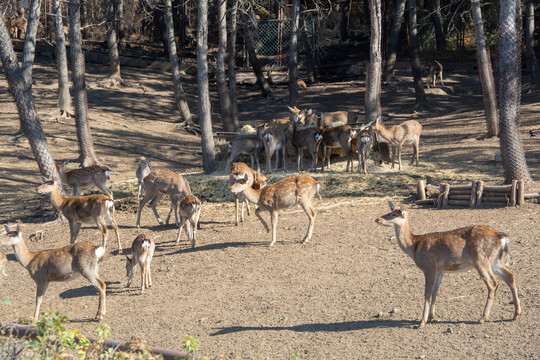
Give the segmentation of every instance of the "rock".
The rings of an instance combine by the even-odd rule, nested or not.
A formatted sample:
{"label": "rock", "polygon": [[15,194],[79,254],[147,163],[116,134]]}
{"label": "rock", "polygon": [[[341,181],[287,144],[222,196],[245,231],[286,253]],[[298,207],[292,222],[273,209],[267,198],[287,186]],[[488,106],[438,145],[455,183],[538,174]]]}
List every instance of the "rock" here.
{"label": "rock", "polygon": [[391,314],[396,314],[400,312],[400,309],[399,308],[395,308],[391,310],[390,313]]}
{"label": "rock", "polygon": [[450,334],[454,333],[453,332],[453,331],[449,326],[445,332],[445,333]]}
{"label": "rock", "polygon": [[381,311],[379,312],[378,313],[375,317],[378,318],[382,318],[384,315],[385,314]]}

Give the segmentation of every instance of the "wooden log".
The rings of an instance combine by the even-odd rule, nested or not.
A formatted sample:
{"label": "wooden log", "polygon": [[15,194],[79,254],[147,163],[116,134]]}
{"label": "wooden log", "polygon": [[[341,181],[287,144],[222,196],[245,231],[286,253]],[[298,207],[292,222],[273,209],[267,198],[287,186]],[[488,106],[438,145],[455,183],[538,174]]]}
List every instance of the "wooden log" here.
{"label": "wooden log", "polygon": [[420,200],[425,200],[426,198],[426,193],[425,189],[426,181],[424,180],[420,180],[418,181],[417,190],[417,199]]}
{"label": "wooden log", "polygon": [[486,202],[502,202],[510,204],[511,203],[509,198],[502,197],[488,196],[484,196],[483,199]]}
{"label": "wooden log", "polygon": [[471,188],[471,190],[469,202],[469,207],[471,208],[475,208],[476,206],[476,191],[477,183],[476,181],[472,181]]}
{"label": "wooden log", "polygon": [[531,199],[535,199],[540,198],[540,193],[530,193],[528,194],[524,194],[524,199],[528,199],[527,200]]}
{"label": "wooden log", "polygon": [[454,191],[451,187],[450,192],[450,196],[453,195],[469,195],[471,194],[471,190],[462,190]]}
{"label": "wooden log", "polygon": [[451,206],[462,206],[466,207],[470,205],[470,201],[468,200],[450,200],[452,199],[448,200],[448,205]]}
{"label": "wooden log", "polygon": [[450,189],[450,185],[448,184],[443,184],[443,190],[442,195],[443,193],[442,200],[442,208],[447,208],[448,206],[448,198]]}
{"label": "wooden log", "polygon": [[477,182],[476,193],[476,207],[478,208],[482,206],[483,191],[484,187],[484,181],[481,180]]}
{"label": "wooden log", "polygon": [[501,186],[484,186],[484,191],[490,192],[488,191],[497,192],[507,192],[511,191],[512,187],[512,185],[505,185]]}
{"label": "wooden log", "polygon": [[415,204],[420,205],[425,205],[423,204],[432,205],[436,205],[436,203],[437,199],[432,198],[430,199],[416,200]]}
{"label": "wooden log", "polygon": [[469,190],[471,189],[471,185],[452,185],[451,187],[451,191],[460,190]]}
{"label": "wooden log", "polygon": [[506,207],[506,204],[501,202],[488,202],[484,201],[483,204],[483,206],[487,208],[492,207]]}
{"label": "wooden log", "polygon": [[510,199],[510,205],[512,206],[516,206],[517,187],[518,180],[512,180],[511,190]]}
{"label": "wooden log", "polygon": [[450,193],[449,196],[449,200],[465,200],[470,201],[471,197],[471,195],[456,195],[452,193]]}
{"label": "wooden log", "polygon": [[524,198],[525,192],[525,184],[523,180],[519,180],[517,186],[517,205],[521,206],[522,205],[525,203],[525,196]]}

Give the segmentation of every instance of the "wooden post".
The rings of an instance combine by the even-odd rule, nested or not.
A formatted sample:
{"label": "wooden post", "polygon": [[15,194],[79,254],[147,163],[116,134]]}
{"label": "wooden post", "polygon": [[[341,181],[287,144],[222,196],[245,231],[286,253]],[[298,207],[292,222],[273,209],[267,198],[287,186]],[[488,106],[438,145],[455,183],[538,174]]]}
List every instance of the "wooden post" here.
{"label": "wooden post", "polygon": [[517,205],[520,206],[524,204],[525,202],[525,184],[523,180],[519,180],[517,186]]}
{"label": "wooden post", "polygon": [[517,186],[518,180],[512,180],[512,183],[510,197],[510,206],[516,207]]}
{"label": "wooden post", "polygon": [[470,205],[469,203],[470,208],[474,208],[476,205],[476,193],[477,183],[476,181],[472,181],[471,187],[470,200]]}
{"label": "wooden post", "polygon": [[442,208],[447,208],[448,206],[448,200],[450,189],[450,185],[448,184],[443,184],[443,191],[442,204]]}
{"label": "wooden post", "polygon": [[417,192],[417,199],[420,200],[425,200],[426,198],[426,194],[425,189],[426,181],[424,180],[420,180],[418,181]]}
{"label": "wooden post", "polygon": [[477,182],[476,197],[476,206],[477,208],[481,207],[482,203],[482,199],[484,186],[484,181],[481,180]]}

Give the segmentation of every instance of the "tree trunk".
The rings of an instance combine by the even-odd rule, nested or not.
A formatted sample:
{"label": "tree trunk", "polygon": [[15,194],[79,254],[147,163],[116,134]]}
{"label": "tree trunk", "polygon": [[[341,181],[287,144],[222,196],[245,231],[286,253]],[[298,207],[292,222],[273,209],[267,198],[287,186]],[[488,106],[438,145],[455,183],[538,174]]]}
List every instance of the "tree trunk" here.
{"label": "tree trunk", "polygon": [[167,42],[167,47],[169,51],[169,56],[171,64],[171,68],[173,77],[175,100],[181,115],[182,119],[186,126],[193,126],[192,118],[182,85],[182,81],[179,68],[179,64],[177,56],[176,45],[174,35],[174,28],[173,21],[171,0],[165,0],[165,11],[164,18],[166,26]]}
{"label": "tree trunk", "polygon": [[519,133],[519,116],[521,81],[520,42],[521,38],[518,28],[519,3],[512,0],[499,0],[499,23],[498,27],[499,39],[499,83],[500,99],[499,108],[500,146],[504,169],[505,182],[510,183],[514,180],[532,181],[527,165],[524,152]]}
{"label": "tree trunk", "polygon": [[231,104],[231,112],[233,119],[234,128],[239,128],[238,100],[237,99],[236,72],[235,65],[236,67],[236,48],[237,26],[237,20],[238,0],[233,0],[231,5],[229,26],[228,49],[228,71],[229,85]]}
{"label": "tree trunk", "polygon": [[348,35],[349,18],[351,9],[351,6],[352,0],[347,0],[343,2],[342,3],[342,9],[340,29],[340,37],[341,41],[345,41],[347,39]]}
{"label": "tree trunk", "polygon": [[125,86],[125,84],[121,77],[117,37],[116,26],[116,15],[115,11],[114,0],[107,0],[107,38],[109,57],[109,77],[99,82],[102,86],[109,87]]}
{"label": "tree trunk", "polygon": [[22,74],[31,96],[32,86],[32,70],[35,57],[36,40],[37,30],[39,22],[41,1],[39,0],[32,0],[30,3],[30,11],[28,19],[23,52],[22,69]]}
{"label": "tree trunk", "polygon": [[302,41],[304,45],[306,61],[306,79],[308,83],[315,83],[315,66],[313,58],[313,47],[312,47],[307,34],[308,28],[308,23],[305,16],[301,10],[300,14],[301,20],[302,25],[301,30]]}
{"label": "tree trunk", "polygon": [[218,17],[217,21],[218,25],[219,42],[218,47],[216,73],[217,88],[220,106],[220,112],[224,129],[227,131],[232,132],[236,130],[233,121],[231,105],[231,100],[226,76],[225,65],[225,60],[227,44],[227,20],[226,16],[227,10],[227,0],[218,0]]}
{"label": "tree trunk", "polygon": [[390,81],[393,75],[397,56],[397,47],[405,6],[407,0],[397,0],[396,5],[396,10],[392,27],[390,35],[390,39],[385,67],[384,74],[385,81]]}
{"label": "tree trunk", "polygon": [[55,46],[57,62],[58,76],[58,103],[57,107],[60,115],[66,117],[73,113],[71,97],[69,90],[69,82],[66,50],[62,16],[60,0],[53,0],[53,11],[55,15]]}
{"label": "tree trunk", "polygon": [[248,21],[246,16],[244,25],[245,33],[245,39],[246,47],[249,57],[249,61],[256,77],[257,84],[261,90],[263,96],[267,97],[272,95],[272,90],[269,85],[267,80],[264,75],[256,54],[256,52],[254,48]]}
{"label": "tree trunk", "polygon": [[534,14],[534,0],[527,0],[526,5],[526,13],[525,28],[526,42],[527,64],[528,69],[530,76],[531,83],[538,85],[540,84],[540,70],[535,56],[534,47],[534,31],[535,27]]}
{"label": "tree trunk", "polygon": [[70,22],[70,42],[71,64],[73,83],[75,114],[76,125],[80,156],[79,160],[83,168],[97,163],[97,159],[95,155],[92,137],[87,115],[88,111],[87,91],[85,81],[85,62],[81,47],[81,39],[80,4],[78,0],[70,0],[69,4]]}
{"label": "tree trunk", "polygon": [[61,179],[57,171],[54,160],[50,153],[46,138],[43,132],[39,118],[34,106],[27,84],[22,75],[22,71],[17,62],[17,58],[14,52],[8,30],[3,19],[0,19],[0,56],[3,66],[3,71],[9,84],[9,90],[15,101],[18,109],[21,124],[27,136],[39,168],[42,175],[49,179],[54,179],[58,184],[63,193],[63,187]]}
{"label": "tree trunk", "polygon": [[431,0],[431,20],[434,26],[436,41],[437,50],[440,51],[445,50],[446,47],[445,36],[443,29],[441,12],[440,5],[440,0]]}
{"label": "tree trunk", "polygon": [[198,99],[200,119],[203,165],[203,169],[206,175],[212,173],[216,170],[215,157],[215,153],[209,95],[208,70],[207,56],[208,48],[207,40],[208,36],[208,0],[198,0],[198,18],[197,41],[197,67],[198,89],[199,101]]}
{"label": "tree trunk", "polygon": [[117,0],[117,18],[116,25],[117,23],[118,41],[118,47],[121,52],[125,49],[126,34],[125,30],[124,7],[124,0]]}
{"label": "tree trunk", "polygon": [[370,65],[367,74],[365,97],[365,105],[366,117],[368,122],[375,121],[378,117],[382,115],[381,104],[381,84],[382,58],[381,49],[382,37],[381,33],[382,27],[381,0],[370,0],[370,21],[371,25],[370,54]]}
{"label": "tree trunk", "polygon": [[298,50],[298,36],[299,20],[300,0],[293,0],[293,5],[291,23],[290,53],[289,68],[289,105],[292,107],[296,107],[298,104],[298,70],[297,66]]}
{"label": "tree trunk", "polygon": [[487,133],[489,137],[497,136],[498,126],[498,118],[496,97],[496,93],[491,64],[491,60],[486,48],[484,33],[482,16],[480,4],[480,0],[472,0],[472,13],[474,22],[476,45],[477,48],[476,53],[480,82],[482,88],[483,100],[485,111],[487,129]]}
{"label": "tree trunk", "polygon": [[422,72],[418,49],[418,38],[417,33],[418,33],[416,17],[416,0],[409,0],[409,42],[410,58],[412,69],[416,101],[415,108],[418,109],[422,109],[426,102],[426,97],[423,86],[422,79]]}

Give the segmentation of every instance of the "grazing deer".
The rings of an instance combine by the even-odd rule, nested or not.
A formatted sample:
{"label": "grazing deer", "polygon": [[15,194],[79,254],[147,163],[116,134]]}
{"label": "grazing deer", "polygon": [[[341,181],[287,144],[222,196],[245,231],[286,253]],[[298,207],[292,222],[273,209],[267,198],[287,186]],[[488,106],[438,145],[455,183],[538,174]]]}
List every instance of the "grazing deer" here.
{"label": "grazing deer", "polygon": [[186,234],[191,243],[193,249],[195,246],[195,239],[198,222],[200,216],[201,206],[201,202],[196,196],[192,195],[187,195],[180,201],[179,205],[180,221],[180,225],[177,237],[176,242],[180,241],[181,234],[185,224],[186,230]]}
{"label": "grazing deer", "polygon": [[147,234],[139,234],[134,240],[131,247],[132,251],[132,257],[126,256],[127,263],[126,264],[126,274],[128,278],[127,287],[129,288],[131,284],[133,275],[138,264],[141,270],[141,288],[140,293],[143,294],[144,290],[152,286],[151,271],[150,267],[155,248],[155,243]]}
{"label": "grazing deer", "polygon": [[73,190],[73,196],[81,196],[81,189],[96,186],[106,195],[113,199],[113,195],[112,191],[108,189],[106,183],[110,176],[110,169],[104,166],[98,165],[94,165],[68,171],[65,171],[65,166],[69,163],[67,160],[62,162],[56,162],[56,166],[58,171],[61,176],[63,182],[69,185]]}
{"label": "grazing deer", "polygon": [[15,230],[5,226],[7,234],[0,242],[0,245],[7,246],[12,246],[16,257],[20,264],[26,268],[37,287],[36,302],[33,320],[38,321],[40,306],[49,283],[55,281],[61,282],[73,279],[80,275],[84,277],[98,290],[99,296],[99,304],[96,319],[101,320],[105,314],[106,310],[106,284],[100,277],[98,273],[98,266],[104,255],[105,249],[103,245],[96,245],[86,242],[81,242],[56,249],[46,250],[35,252],[29,250],[23,238],[18,224]]}
{"label": "grazing deer", "polygon": [[247,199],[258,206],[255,213],[267,231],[270,231],[267,224],[260,214],[261,211],[270,211],[272,228],[272,240],[269,246],[271,247],[276,243],[277,235],[278,209],[290,208],[300,203],[309,218],[309,223],[308,230],[303,240],[304,245],[311,239],[313,230],[316,213],[313,207],[312,202],[314,195],[318,194],[320,199],[319,186],[314,179],[306,175],[292,176],[258,190],[253,189],[249,184],[247,179],[234,183],[230,188],[231,192],[236,193],[243,192]]}
{"label": "grazing deer", "polygon": [[136,176],[138,180],[138,189],[137,200],[139,200],[142,195],[144,191],[144,183],[143,181],[145,176],[147,176],[151,171],[149,164],[153,159],[152,157],[146,158],[142,157],[144,158],[139,158],[135,160],[138,164],[138,166],[136,170]]}
{"label": "grazing deer", "polygon": [[[243,163],[233,163],[231,168],[229,177],[231,185],[240,180],[247,178],[250,185],[254,189],[259,189],[264,187],[267,183],[268,179],[258,171],[254,170],[245,164]],[[235,204],[235,225],[238,226],[239,222],[238,210],[239,206],[239,201],[238,194],[234,192]],[[244,222],[244,203],[247,207],[248,216],[250,214],[250,210],[249,203],[243,194],[242,195],[241,221]]]}
{"label": "grazing deer", "polygon": [[254,167],[255,160],[257,164],[257,170],[261,169],[260,168],[259,160],[260,154],[264,149],[262,138],[256,135],[242,135],[236,137],[230,141],[228,146],[230,151],[230,155],[227,160],[226,169],[227,172],[230,172],[232,164],[238,155],[242,154],[249,155],[251,162],[251,166]]}
{"label": "grazing deer", "polygon": [[102,246],[106,249],[106,245],[109,229],[108,231],[107,222],[113,226],[117,240],[119,253],[122,253],[118,227],[114,217],[114,201],[108,196],[101,194],[64,198],[59,191],[57,183],[44,177],[41,177],[44,183],[36,189],[39,194],[50,194],[52,205],[63,214],[69,223],[70,229],[70,243],[74,244],[82,224],[95,222],[102,234]]}
{"label": "grazing deer", "polygon": [[431,85],[431,82],[434,88],[436,85],[436,78],[438,77],[442,85],[444,86],[443,77],[443,67],[441,63],[435,60],[431,61],[425,66],[424,71],[426,75],[426,84],[429,89]]}
{"label": "grazing deer", "polygon": [[156,170],[147,175],[143,180],[144,184],[145,192],[143,199],[140,201],[136,225],[139,229],[142,209],[147,202],[151,200],[150,205],[160,225],[164,224],[157,211],[156,207],[163,194],[169,194],[171,205],[166,221],[168,225],[172,210],[174,210],[176,224],[178,227],[178,217],[177,202],[187,195],[192,193],[187,181],[180,175],[168,170]]}
{"label": "grazing deer", "polygon": [[412,165],[416,158],[416,166],[418,166],[419,150],[419,140],[422,129],[422,125],[415,120],[406,121],[399,125],[396,125],[390,128],[385,128],[380,117],[376,121],[371,124],[370,131],[374,132],[376,131],[379,141],[387,142],[390,146],[392,150],[392,169],[394,166],[396,149],[397,147],[398,156],[399,170],[401,170],[401,152],[403,144],[412,144],[414,149],[414,154],[410,164]]}
{"label": "grazing deer", "polygon": [[352,143],[353,139],[356,135],[357,131],[348,125],[336,126],[338,127],[319,129],[322,136],[323,158],[321,166],[324,172],[324,164],[326,159],[328,168],[330,167],[330,163],[331,149],[337,147],[343,150],[347,158],[347,162],[345,171],[353,171],[353,156]]}
{"label": "grazing deer", "polygon": [[321,133],[315,127],[300,128],[304,125],[305,119],[305,111],[294,115],[293,116],[293,129],[292,144],[295,148],[297,153],[297,171],[303,171],[303,154],[305,149],[309,152],[312,157],[312,165],[309,171],[316,170],[318,159],[318,149],[322,139]]}
{"label": "grazing deer", "polygon": [[369,154],[373,147],[373,140],[372,135],[369,131],[364,129],[360,131],[360,132],[357,136],[356,143],[358,151],[358,156],[359,160],[358,167],[358,171],[359,173],[363,172],[366,176],[368,174],[367,169],[367,161],[369,157]]}
{"label": "grazing deer", "polygon": [[509,253],[507,235],[489,226],[481,225],[462,228],[444,232],[415,235],[411,233],[407,210],[402,206],[398,209],[390,200],[389,203],[391,212],[377,219],[378,224],[394,227],[399,246],[408,255],[412,258],[417,266],[423,271],[425,278],[425,301],[423,315],[418,328],[422,327],[428,322],[434,320],[435,314],[435,302],[438,290],[444,273],[453,272],[460,272],[475,268],[488,288],[488,296],[483,315],[478,322],[482,323],[487,320],[498,285],[497,276],[507,283],[512,293],[515,309],[514,320],[519,318],[521,311],[514,274],[505,267],[505,260]]}
{"label": "grazing deer", "polygon": [[308,123],[316,124],[314,125],[320,130],[327,127],[330,127],[337,123],[343,125],[347,123],[348,119],[348,112],[344,111],[338,111],[334,112],[322,113],[318,115],[310,109],[307,114],[308,119]]}
{"label": "grazing deer", "polygon": [[5,267],[7,264],[7,257],[2,253],[0,253],[0,274],[4,275],[2,276],[7,276],[6,272],[5,271]]}

